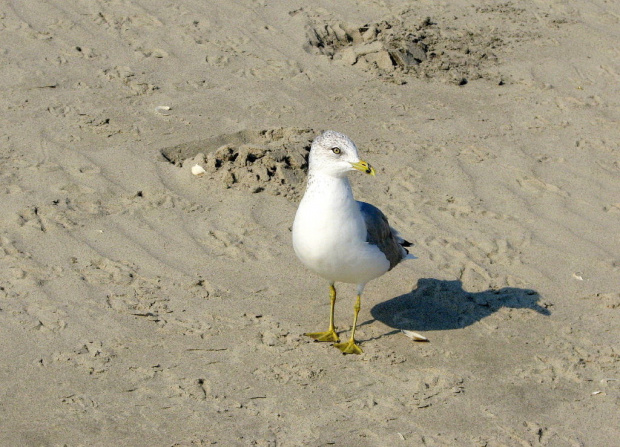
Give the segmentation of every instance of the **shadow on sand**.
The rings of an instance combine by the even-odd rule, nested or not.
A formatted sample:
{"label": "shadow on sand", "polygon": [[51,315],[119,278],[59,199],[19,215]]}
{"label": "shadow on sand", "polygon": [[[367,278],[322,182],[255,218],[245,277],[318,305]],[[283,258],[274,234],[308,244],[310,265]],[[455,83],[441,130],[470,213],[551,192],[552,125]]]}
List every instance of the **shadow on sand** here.
{"label": "shadow on sand", "polygon": [[463,328],[483,319],[503,307],[518,308],[529,308],[543,315],[550,315],[550,311],[538,304],[540,296],[535,290],[508,287],[495,290],[489,290],[482,292],[468,292],[463,289],[461,281],[457,280],[452,281],[423,278],[418,281],[417,287],[408,293],[378,304],[371,309],[371,313],[374,318],[393,328],[418,331],[446,330]]}

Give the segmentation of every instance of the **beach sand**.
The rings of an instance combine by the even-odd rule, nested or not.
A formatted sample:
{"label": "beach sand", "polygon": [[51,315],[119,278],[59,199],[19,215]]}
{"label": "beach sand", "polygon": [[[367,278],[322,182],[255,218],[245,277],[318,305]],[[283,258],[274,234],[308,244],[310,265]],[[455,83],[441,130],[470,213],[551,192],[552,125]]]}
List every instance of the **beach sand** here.
{"label": "beach sand", "polygon": [[[213,2],[39,0],[1,3],[0,26],[0,445],[5,446],[325,446],[610,446],[618,443],[620,316],[620,5],[610,1],[493,2],[455,1],[265,1]],[[377,169],[377,177],[350,174],[356,197],[379,206],[408,241],[416,257],[367,285],[356,335],[366,353],[351,357],[301,334],[327,328],[329,304],[327,283],[301,266],[292,249],[290,228],[304,187],[307,151],[312,138],[325,128],[345,133],[357,143],[361,156]],[[355,287],[341,285],[335,321],[345,339],[350,328]],[[401,330],[419,332],[431,341],[417,344]],[[196,163],[206,170],[201,176],[190,172]]]}

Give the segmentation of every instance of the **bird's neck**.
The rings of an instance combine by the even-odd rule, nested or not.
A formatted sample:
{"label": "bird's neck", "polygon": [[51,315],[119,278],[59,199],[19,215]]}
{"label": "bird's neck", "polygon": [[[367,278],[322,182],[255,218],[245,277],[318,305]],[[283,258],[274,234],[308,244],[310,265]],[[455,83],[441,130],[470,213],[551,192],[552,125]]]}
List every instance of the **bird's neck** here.
{"label": "bird's neck", "polygon": [[348,202],[354,202],[351,186],[347,177],[336,177],[319,173],[309,173],[306,190],[304,195],[304,199],[325,201],[326,200],[331,200],[337,205]]}

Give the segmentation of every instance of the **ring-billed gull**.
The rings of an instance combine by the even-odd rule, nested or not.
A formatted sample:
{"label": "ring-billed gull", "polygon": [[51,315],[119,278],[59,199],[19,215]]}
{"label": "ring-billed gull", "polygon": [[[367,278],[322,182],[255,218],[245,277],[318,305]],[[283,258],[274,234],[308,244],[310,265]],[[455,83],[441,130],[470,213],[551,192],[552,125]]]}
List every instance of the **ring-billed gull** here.
{"label": "ring-billed gull", "polygon": [[[333,131],[327,131],[315,138],[310,149],[307,187],[296,214],[292,230],[293,246],[297,256],[305,266],[329,281],[331,306],[329,327],[327,331],[304,334],[318,341],[336,342],[335,346],[346,354],[360,354],[364,351],[356,344],[354,337],[363,289],[368,282],[384,274],[405,259],[415,259],[405,248],[412,245],[400,237],[398,232],[389,226],[388,220],[380,210],[372,205],[354,200],[347,173],[356,170],[375,176],[375,171],[367,162],[360,160],[356,146],[346,135]],[[334,310],[336,299],[335,282],[357,284],[357,296],[354,308],[354,317],[350,340],[340,344],[334,323]]]}

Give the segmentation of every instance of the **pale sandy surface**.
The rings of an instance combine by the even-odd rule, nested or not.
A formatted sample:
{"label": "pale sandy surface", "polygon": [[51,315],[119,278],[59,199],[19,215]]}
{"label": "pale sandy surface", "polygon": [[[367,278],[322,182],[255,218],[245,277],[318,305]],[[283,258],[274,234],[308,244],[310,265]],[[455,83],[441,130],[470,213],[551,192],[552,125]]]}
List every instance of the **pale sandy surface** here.
{"label": "pale sandy surface", "polygon": [[[0,446],[197,446],[201,445],[320,446],[618,446],[620,305],[620,5],[613,1],[476,2],[472,1],[241,1],[237,2],[104,0],[0,1]],[[365,355],[345,357],[327,344],[314,344],[301,333],[327,328],[327,285],[302,267],[291,250],[290,229],[303,183],[303,156],[308,139],[328,127],[348,134],[378,171],[377,177],[352,176],[357,197],[379,205],[402,234],[415,243],[417,257],[367,286],[358,333]],[[346,338],[352,315],[354,287],[344,286],[335,319]],[[398,330],[407,328],[428,336],[430,343],[414,343]],[[199,178],[189,172],[196,161],[208,170]]]}

